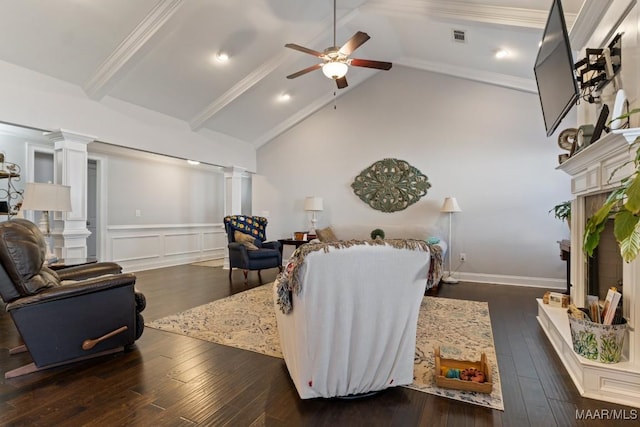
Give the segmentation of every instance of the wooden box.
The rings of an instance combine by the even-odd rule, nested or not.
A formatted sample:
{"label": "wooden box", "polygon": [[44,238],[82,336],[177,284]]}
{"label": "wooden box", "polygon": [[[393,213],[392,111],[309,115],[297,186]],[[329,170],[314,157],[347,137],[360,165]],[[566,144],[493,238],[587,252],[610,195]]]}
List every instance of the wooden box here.
{"label": "wooden box", "polygon": [[[490,394],[492,391],[492,385],[491,370],[484,352],[481,355],[481,361],[470,361],[442,358],[440,355],[440,348],[438,347],[434,350],[435,356],[435,379],[436,385],[440,387],[466,391],[472,391]],[[481,371],[485,374],[485,382],[481,383],[453,378],[448,378],[443,375],[441,368],[444,366],[450,368],[465,369],[470,368],[474,368]]]}

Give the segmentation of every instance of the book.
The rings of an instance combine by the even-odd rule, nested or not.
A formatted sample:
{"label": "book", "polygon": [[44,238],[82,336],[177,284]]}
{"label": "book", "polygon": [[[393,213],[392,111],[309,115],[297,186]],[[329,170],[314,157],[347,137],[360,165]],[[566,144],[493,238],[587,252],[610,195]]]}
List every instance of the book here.
{"label": "book", "polygon": [[610,288],[607,293],[607,294],[602,312],[602,324],[607,325],[611,325],[615,315],[617,307],[620,301],[622,295],[614,288]]}
{"label": "book", "polygon": [[591,295],[587,295],[587,299],[589,311],[589,316],[593,322],[597,323],[601,323],[601,314],[599,301],[597,296]]}

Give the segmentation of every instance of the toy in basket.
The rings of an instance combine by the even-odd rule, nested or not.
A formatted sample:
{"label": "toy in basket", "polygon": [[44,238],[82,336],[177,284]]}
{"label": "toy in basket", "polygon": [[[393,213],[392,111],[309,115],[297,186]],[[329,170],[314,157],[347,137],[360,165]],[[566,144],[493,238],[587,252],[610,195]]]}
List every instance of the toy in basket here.
{"label": "toy in basket", "polygon": [[484,352],[481,355],[481,361],[470,361],[442,358],[440,355],[440,348],[436,347],[434,351],[435,357],[435,381],[437,386],[447,388],[468,391],[480,392],[488,394],[492,392],[492,385],[491,370]]}

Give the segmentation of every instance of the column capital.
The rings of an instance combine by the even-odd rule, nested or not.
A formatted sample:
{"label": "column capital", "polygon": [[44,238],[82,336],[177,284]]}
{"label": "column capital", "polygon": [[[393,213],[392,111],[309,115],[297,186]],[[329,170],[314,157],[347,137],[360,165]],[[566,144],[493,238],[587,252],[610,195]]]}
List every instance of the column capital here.
{"label": "column capital", "polygon": [[63,129],[59,129],[51,132],[48,132],[44,134],[48,139],[57,144],[59,142],[73,142],[87,145],[97,139],[96,137],[75,132]]}
{"label": "column capital", "polygon": [[227,166],[229,167],[224,167],[224,174],[225,178],[234,177],[242,177],[247,175],[247,169],[242,167],[236,166]]}

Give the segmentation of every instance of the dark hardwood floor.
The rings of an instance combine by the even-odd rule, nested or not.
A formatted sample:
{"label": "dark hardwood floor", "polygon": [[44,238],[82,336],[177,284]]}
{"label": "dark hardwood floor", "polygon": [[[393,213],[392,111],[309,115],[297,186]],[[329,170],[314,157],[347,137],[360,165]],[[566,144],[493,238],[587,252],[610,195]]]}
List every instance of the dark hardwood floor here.
{"label": "dark hardwood floor", "polygon": [[[581,398],[536,321],[536,297],[543,295],[543,289],[469,283],[442,286],[438,293],[439,297],[488,301],[502,382],[505,411],[498,411],[455,401],[400,387],[389,389],[371,397],[353,400],[300,400],[290,380],[283,360],[174,334],[147,328],[132,351],[52,369],[9,380],[0,379],[0,426],[71,426],[90,425],[189,426],[193,425],[230,426],[523,426],[572,426],[639,425],[639,420],[611,421],[606,419],[576,420],[576,410],[591,410],[591,414],[601,414],[603,409],[625,410],[629,419],[639,411],[632,408]],[[153,320],[245,290],[241,272],[234,272],[234,284],[230,285],[227,272],[219,268],[186,265],[137,273],[137,288],[147,296],[146,320]],[[19,344],[19,337],[8,314],[3,310],[0,316],[0,374],[29,362],[28,354],[9,355],[8,349]],[[273,281],[276,269],[263,272],[263,283]],[[249,288],[260,285],[255,272],[250,274]]]}

